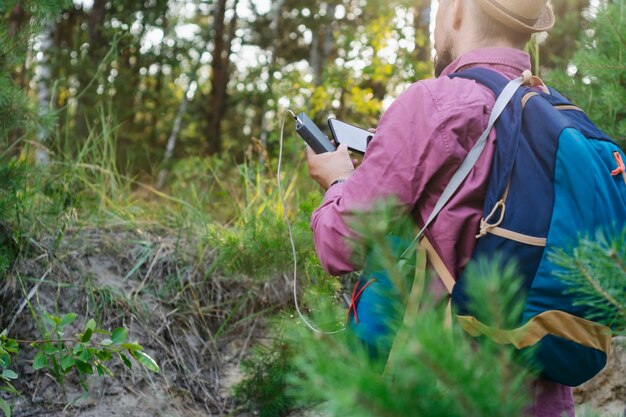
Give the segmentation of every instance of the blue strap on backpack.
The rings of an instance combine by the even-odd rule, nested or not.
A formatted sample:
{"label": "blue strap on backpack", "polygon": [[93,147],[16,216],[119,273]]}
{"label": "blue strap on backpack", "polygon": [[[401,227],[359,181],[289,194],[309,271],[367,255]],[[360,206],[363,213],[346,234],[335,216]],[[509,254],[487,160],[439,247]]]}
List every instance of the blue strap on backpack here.
{"label": "blue strap on backpack", "polygon": [[[588,307],[576,304],[570,286],[558,278],[559,267],[552,263],[548,255],[557,249],[573,249],[582,237],[593,238],[599,232],[608,237],[617,236],[626,228],[626,174],[623,167],[624,152],[589,120],[585,114],[553,89],[548,93],[521,86],[496,124],[496,144],[478,241],[472,259],[491,257],[496,253],[516,260],[523,280],[521,294],[524,304],[517,329],[492,329],[475,319],[466,293],[467,279],[462,275],[452,290],[452,302],[461,326],[472,335],[487,335],[502,343],[513,343],[521,352],[532,348],[532,360],[541,371],[543,377],[569,386],[577,386],[594,376],[605,366],[611,343],[611,330],[596,319],[590,320]],[[473,80],[489,88],[498,97],[509,81],[500,74],[484,68],[474,68],[450,76]]]}

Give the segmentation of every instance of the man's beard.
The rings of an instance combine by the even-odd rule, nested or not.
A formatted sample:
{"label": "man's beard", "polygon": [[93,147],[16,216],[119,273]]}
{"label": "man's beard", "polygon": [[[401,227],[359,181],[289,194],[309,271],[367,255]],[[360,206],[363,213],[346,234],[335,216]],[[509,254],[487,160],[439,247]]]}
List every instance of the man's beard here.
{"label": "man's beard", "polygon": [[439,77],[445,69],[447,67],[452,63],[454,59],[451,52],[452,48],[450,42],[446,42],[446,43],[441,53],[437,53],[434,59],[435,77]]}

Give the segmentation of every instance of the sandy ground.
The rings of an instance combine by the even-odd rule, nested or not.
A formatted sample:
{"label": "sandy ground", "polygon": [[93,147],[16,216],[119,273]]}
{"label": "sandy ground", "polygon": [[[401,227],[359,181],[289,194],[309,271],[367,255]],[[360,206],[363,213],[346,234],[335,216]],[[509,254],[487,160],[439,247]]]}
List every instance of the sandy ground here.
{"label": "sandy ground", "polygon": [[612,352],[606,368],[601,373],[591,380],[574,390],[576,402],[581,405],[582,410],[585,406],[600,410],[605,416],[626,416],[626,337],[620,337],[613,340]]}

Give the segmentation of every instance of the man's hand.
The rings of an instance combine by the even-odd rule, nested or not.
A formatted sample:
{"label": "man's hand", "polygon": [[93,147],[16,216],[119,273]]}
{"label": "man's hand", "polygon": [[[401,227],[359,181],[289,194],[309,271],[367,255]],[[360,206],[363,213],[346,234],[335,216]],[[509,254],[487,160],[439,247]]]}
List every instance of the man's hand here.
{"label": "man's hand", "polygon": [[307,146],[307,158],[309,170],[309,175],[325,189],[326,191],[333,182],[339,179],[346,179],[350,177],[354,171],[354,163],[351,159],[346,145],[341,144],[335,152],[328,152],[320,154],[316,154],[311,148]]}

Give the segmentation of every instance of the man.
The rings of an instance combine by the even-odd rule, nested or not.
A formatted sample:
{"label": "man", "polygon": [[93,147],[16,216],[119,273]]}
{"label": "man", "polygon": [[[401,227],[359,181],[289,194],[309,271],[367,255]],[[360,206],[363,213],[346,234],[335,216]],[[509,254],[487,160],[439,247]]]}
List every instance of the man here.
{"label": "man", "polygon": [[[355,238],[354,234],[346,225],[344,217],[355,210],[365,209],[375,200],[394,196],[401,209],[414,213],[418,224],[424,223],[453,174],[486,127],[495,99],[490,90],[469,80],[447,77],[452,73],[475,67],[483,67],[494,70],[510,79],[518,78],[523,71],[531,68],[530,57],[522,50],[532,33],[550,29],[554,23],[554,15],[546,0],[440,0],[435,29],[435,47],[437,54],[434,78],[415,83],[391,105],[382,118],[361,166],[355,169],[345,146],[340,146],[336,152],[316,155],[311,149],[307,149],[310,174],[326,191],[324,202],[313,214],[311,223],[317,252],[321,262],[330,273],[337,275],[358,269],[360,265],[353,265],[347,240]],[[485,150],[470,174],[425,234],[452,276],[459,277],[474,250],[495,141],[495,128],[491,133]],[[529,414],[539,417],[574,416],[571,388],[544,380],[537,380],[533,386],[534,403]],[[439,288],[433,288],[433,297],[446,294],[442,284],[438,282]]]}

